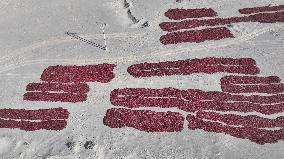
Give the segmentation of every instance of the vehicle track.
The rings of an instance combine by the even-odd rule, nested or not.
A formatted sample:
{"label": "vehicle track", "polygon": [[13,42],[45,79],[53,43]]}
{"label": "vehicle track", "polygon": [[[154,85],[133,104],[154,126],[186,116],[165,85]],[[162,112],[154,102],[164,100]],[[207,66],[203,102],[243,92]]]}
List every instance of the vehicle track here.
{"label": "vehicle track", "polygon": [[[142,55],[138,55],[110,58],[95,59],[81,60],[59,59],[47,59],[31,60],[20,62],[19,62],[1,67],[0,72],[0,74],[6,71],[13,70],[13,69],[28,65],[35,64],[46,64],[50,63],[67,64],[96,64],[104,62],[110,63],[127,62],[138,60],[143,60],[155,57],[158,57],[162,55],[165,57],[165,56],[174,55],[182,52],[189,51],[187,52],[194,51],[198,51],[212,49],[225,47],[231,45],[236,44],[252,39],[257,36],[267,32],[268,31],[280,29],[284,29],[284,26],[280,24],[274,24],[276,25],[266,27],[255,31],[250,33],[250,34],[243,35],[243,36],[221,42],[216,46],[216,42],[212,42],[206,45],[200,45],[193,47],[192,46],[175,49],[167,49],[156,51]],[[43,45],[43,43],[40,44],[42,45],[36,44],[38,45],[33,45],[33,47],[28,47],[24,48],[25,52],[28,50],[30,51],[31,50],[45,46],[49,46],[47,45]],[[133,38],[133,34],[129,33],[127,34],[123,33],[118,35],[116,34],[110,34],[108,35],[113,35],[113,37],[128,37],[128,35],[132,35]],[[62,41],[62,37],[61,40],[57,40],[59,43],[72,41],[72,39],[66,39]],[[54,42],[55,40],[52,40],[54,41],[48,43],[52,43],[52,45],[59,44]],[[9,56],[11,57],[7,58],[12,60],[14,56]],[[0,63],[3,62],[4,58],[0,59]],[[20,55],[23,54],[18,52],[17,55]],[[139,34],[140,36],[144,34]],[[93,35],[88,35],[91,36],[95,36]]]}
{"label": "vehicle track", "polygon": [[[70,42],[78,40],[67,36],[63,36],[65,37],[55,38],[54,37],[44,41],[36,42],[30,45],[13,51],[14,52],[8,53],[11,55],[4,56],[0,58],[0,63],[14,58],[21,55],[26,52],[34,50],[39,48],[56,45],[63,43]],[[106,34],[109,40],[110,39],[114,39],[129,38],[137,38],[143,36],[144,34],[129,33],[125,32],[127,33],[116,33]],[[102,39],[104,35],[100,34],[92,34],[90,35],[79,35],[80,37],[88,39]]]}

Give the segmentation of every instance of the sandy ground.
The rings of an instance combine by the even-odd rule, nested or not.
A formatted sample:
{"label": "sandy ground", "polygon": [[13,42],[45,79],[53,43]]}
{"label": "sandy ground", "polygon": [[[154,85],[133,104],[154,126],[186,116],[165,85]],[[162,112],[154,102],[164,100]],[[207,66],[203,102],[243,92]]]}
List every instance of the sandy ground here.
{"label": "sandy ground", "polygon": [[[159,38],[164,32],[159,28],[158,23],[168,20],[163,14],[168,8],[197,8],[210,7],[217,11],[220,17],[229,17],[238,15],[238,8],[284,4],[284,0],[185,0],[178,4],[175,0],[127,0],[131,12],[139,22],[134,24],[127,14],[127,10],[123,5],[125,0],[63,0],[59,1],[53,0],[38,1],[32,0],[0,0],[0,7],[0,96],[0,108],[19,108],[34,109],[60,107],[66,108],[70,113],[66,129],[59,131],[51,131],[43,130],[28,132],[16,129],[0,129],[0,159],[74,159],[79,158],[116,159],[159,159],[163,158],[176,159],[226,159],[250,158],[261,159],[281,159],[284,155],[284,141],[273,144],[258,145],[248,140],[235,138],[228,135],[211,133],[200,130],[188,130],[186,126],[182,132],[174,133],[146,133],[131,128],[113,129],[104,126],[102,120],[107,109],[111,107],[109,100],[110,91],[116,88],[135,87],[161,88],[170,87],[182,89],[195,88],[205,90],[221,90],[219,81],[223,74],[208,75],[204,74],[198,74],[186,76],[157,77],[142,79],[135,79],[126,72],[127,67],[134,63],[199,58],[212,56],[233,57],[250,57],[256,60],[263,76],[275,75],[284,80],[284,67],[283,63],[284,55],[284,23],[267,24],[251,23],[242,23],[234,24],[230,29],[236,38],[198,43],[188,43],[164,46],[159,42]],[[45,67],[59,64],[63,65],[74,64],[79,65],[104,63],[104,62],[116,64],[115,72],[116,76],[109,84],[89,83],[91,90],[88,95],[88,101],[78,104],[22,101],[26,84],[39,81],[40,76]],[[105,30],[106,34],[108,51],[89,45],[67,36],[65,32],[74,32],[80,36],[102,45],[104,44],[102,31],[99,24],[106,23]],[[86,141],[94,142],[92,149],[84,149]],[[149,27],[141,27],[148,20]],[[173,111],[185,113],[179,110],[166,109]],[[72,145],[68,147],[68,143]]]}

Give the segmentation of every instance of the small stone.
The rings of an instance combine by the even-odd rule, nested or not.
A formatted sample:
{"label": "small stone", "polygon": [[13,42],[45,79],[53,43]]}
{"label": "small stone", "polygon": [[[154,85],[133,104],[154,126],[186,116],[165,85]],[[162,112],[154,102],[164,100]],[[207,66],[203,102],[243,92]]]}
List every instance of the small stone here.
{"label": "small stone", "polygon": [[71,141],[67,142],[65,145],[68,147],[66,148],[73,149],[74,145],[75,147],[75,142],[69,142]]}
{"label": "small stone", "polygon": [[147,21],[143,23],[142,26],[144,28],[149,26],[149,22]]}
{"label": "small stone", "polygon": [[85,149],[93,149],[93,148],[95,145],[96,144],[91,141],[86,141],[86,143],[84,145]]}

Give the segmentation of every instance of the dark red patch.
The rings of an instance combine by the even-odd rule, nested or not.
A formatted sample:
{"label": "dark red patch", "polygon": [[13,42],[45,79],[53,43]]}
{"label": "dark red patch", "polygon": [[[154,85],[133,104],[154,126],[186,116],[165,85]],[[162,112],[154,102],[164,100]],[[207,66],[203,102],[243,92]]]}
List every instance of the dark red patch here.
{"label": "dark red patch", "polygon": [[224,125],[220,123],[209,121],[205,121],[201,119],[199,119],[192,115],[187,115],[187,119],[189,123],[188,128],[193,130],[197,129],[201,129],[208,132],[223,133],[239,138],[245,139],[249,139],[249,140],[258,144],[275,143],[276,143],[280,140],[284,140],[284,130],[283,128],[279,130],[270,130],[260,129],[249,127],[236,127],[225,125]]}
{"label": "dark red patch", "polygon": [[51,108],[49,109],[30,110],[22,109],[0,109],[0,118],[13,119],[32,120],[41,120],[60,119],[68,119],[69,113],[66,109],[60,108]]}
{"label": "dark red patch", "polygon": [[170,19],[177,20],[179,20],[187,18],[194,18],[209,17],[213,17],[217,16],[217,14],[213,9],[209,8],[202,8],[198,9],[169,9],[164,15]]}
{"label": "dark red patch", "polygon": [[126,88],[122,89],[116,89],[111,92],[110,99],[111,103],[116,106],[122,106],[131,108],[140,107],[160,107],[162,108],[177,107],[180,105],[184,104],[184,102],[180,97],[180,90],[171,88],[159,89],[133,88]]}
{"label": "dark red patch", "polygon": [[44,70],[43,74],[41,76],[41,80],[49,82],[57,82],[62,83],[77,82],[75,83],[84,82],[97,82],[106,83],[111,81],[115,76],[113,70],[115,66],[114,64],[100,64],[98,65],[75,66],[63,66],[59,65],[55,66],[51,66]]}
{"label": "dark red patch", "polygon": [[271,95],[267,96],[259,95],[252,95],[248,96],[240,95],[235,95],[228,93],[221,92],[215,91],[210,91],[206,92],[201,90],[193,89],[190,89],[182,91],[182,97],[187,100],[192,101],[217,101],[236,102],[249,102],[254,103],[265,104],[280,103],[284,102],[284,94]]}
{"label": "dark red patch", "polygon": [[265,93],[272,94],[283,93],[284,91],[284,84],[280,83],[282,84],[277,84],[259,85],[232,85],[234,84],[226,85],[221,85],[222,91],[232,93]]}
{"label": "dark red patch", "polygon": [[56,93],[38,92],[28,92],[24,94],[24,100],[35,101],[41,101],[58,102],[71,102],[73,103],[86,101],[87,99],[87,94],[82,94],[64,93]]}
{"label": "dark red patch", "polygon": [[230,31],[230,30],[224,27],[218,27],[216,28],[210,28],[199,30],[195,30],[179,32],[175,32],[167,33],[167,34],[160,37],[160,42],[165,45],[170,44],[184,43],[185,42],[198,43],[210,40],[218,40],[228,38],[234,38],[233,34]]}
{"label": "dark red patch", "polygon": [[89,92],[89,86],[85,83],[29,83],[26,87],[26,91],[39,91],[44,92],[57,91],[61,91],[69,93],[82,94]]}
{"label": "dark red patch", "polygon": [[[61,130],[65,128],[67,124],[66,120],[69,116],[69,112],[65,109],[61,108],[51,108],[49,109],[30,110],[22,109],[1,109],[0,112],[0,128],[8,128],[12,129],[16,128],[27,131],[33,131],[42,129],[51,130]],[[31,121],[33,120],[41,120],[39,121]]]}
{"label": "dark red patch", "polygon": [[259,7],[247,8],[239,9],[239,12],[242,14],[249,14],[262,12],[273,11],[279,11],[284,10],[284,5],[280,5],[278,6],[265,6]]}
{"label": "dark red patch", "polygon": [[205,73],[210,74],[224,72],[228,73],[249,74],[254,75],[259,73],[259,69],[256,65],[256,63],[253,59],[249,58],[225,58],[207,57],[209,58],[198,59],[184,60],[174,61],[170,61],[154,63],[147,63],[135,64],[128,67],[127,72],[134,77],[138,78],[141,77],[164,76],[177,75],[189,75],[195,73]]}
{"label": "dark red patch", "polygon": [[222,91],[232,93],[267,93],[272,94],[283,93],[284,91],[284,84],[280,83],[280,78],[276,76],[263,77],[249,76],[226,76],[222,78],[221,79],[221,85]]}
{"label": "dark red patch", "polygon": [[42,129],[51,130],[61,130],[65,128],[67,124],[67,121],[63,120],[48,120],[37,122],[33,122],[22,120],[18,121],[14,120],[6,120],[0,119],[0,128],[8,128],[12,129],[16,128],[27,131],[33,131]]}
{"label": "dark red patch", "polygon": [[284,112],[284,103],[270,104],[265,104],[253,103],[245,101],[234,102],[226,101],[228,102],[224,101],[220,100],[221,101],[215,100],[217,101],[204,101],[190,102],[186,105],[182,105],[178,108],[180,109],[189,112],[193,112],[201,110],[206,110],[225,111],[229,111],[248,112],[259,112],[263,114],[271,115],[272,114]]}
{"label": "dark red patch", "polygon": [[203,26],[211,26],[224,25],[233,23],[246,22],[250,22],[269,23],[284,22],[284,12],[277,12],[273,13],[260,13],[252,15],[239,17],[223,18],[208,19],[200,20],[195,19],[193,20],[186,20],[179,22],[163,22],[159,24],[159,25],[162,30],[170,32],[182,29],[186,29],[198,27]]}
{"label": "dark red patch", "polygon": [[241,95],[235,95],[228,93],[213,91],[207,92],[200,90],[194,89],[184,90],[180,90],[172,88],[157,89],[133,88],[127,88],[123,89],[116,89],[111,92],[110,100],[113,105],[118,106],[123,106],[132,108],[139,107],[157,107],[164,108],[175,107],[188,112],[193,112],[201,110],[209,110],[228,111],[251,112],[259,112],[265,114],[271,114],[275,113],[284,112],[284,94],[272,95],[268,96],[254,95],[247,96]]}
{"label": "dark red patch", "polygon": [[182,131],[183,127],[184,118],[181,113],[171,112],[158,112],[147,110],[134,110],[122,108],[112,108],[107,110],[106,114],[103,120],[104,125],[113,128],[131,127],[142,131],[151,132],[177,132]]}
{"label": "dark red patch", "polygon": [[221,84],[267,84],[280,83],[281,79],[277,76],[260,77],[254,76],[234,76],[230,75],[232,76],[225,76],[221,78]]}
{"label": "dark red patch", "polygon": [[196,117],[199,118],[209,120],[222,122],[226,124],[233,125],[243,126],[247,127],[262,128],[269,128],[280,127],[284,127],[284,117],[281,116],[276,118],[277,119],[271,119],[265,118],[255,115],[250,115],[244,116],[233,114],[222,114],[214,112],[209,112],[199,111],[196,113]]}

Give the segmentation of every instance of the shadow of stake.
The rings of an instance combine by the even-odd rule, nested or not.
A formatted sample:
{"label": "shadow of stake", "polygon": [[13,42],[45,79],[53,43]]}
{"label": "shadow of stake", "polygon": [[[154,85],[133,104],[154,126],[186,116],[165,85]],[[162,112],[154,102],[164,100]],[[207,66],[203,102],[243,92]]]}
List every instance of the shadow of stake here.
{"label": "shadow of stake", "polygon": [[102,46],[89,40],[83,38],[77,35],[77,33],[75,33],[65,32],[65,34],[74,38],[78,40],[88,44],[91,45],[92,45],[103,50],[106,50],[106,47],[104,46]]}

